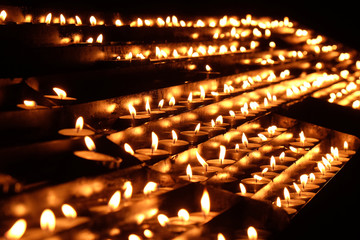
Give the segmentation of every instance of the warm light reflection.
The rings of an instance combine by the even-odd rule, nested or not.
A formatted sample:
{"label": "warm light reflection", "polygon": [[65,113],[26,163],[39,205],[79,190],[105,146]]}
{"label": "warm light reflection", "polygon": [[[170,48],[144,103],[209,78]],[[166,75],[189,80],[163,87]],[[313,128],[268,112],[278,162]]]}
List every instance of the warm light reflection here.
{"label": "warm light reflection", "polygon": [[217,240],[226,240],[225,236],[221,233],[218,233],[217,238]]}
{"label": "warm light reflection", "polygon": [[151,181],[147,183],[144,188],[143,191],[144,194],[147,195],[155,191],[156,191],[157,187],[158,187],[157,183],[153,182],[151,182]]}
{"label": "warm light reflection", "polygon": [[124,150],[128,153],[132,155],[136,154],[135,153],[131,146],[127,143],[125,143],[124,146]]}
{"label": "warm light reflection", "polygon": [[24,100],[23,102],[26,107],[36,107],[36,105],[37,105],[35,101],[31,100]]}
{"label": "warm light reflection", "polygon": [[61,207],[62,212],[66,218],[75,218],[77,217],[77,213],[76,211],[71,205],[67,204],[63,204]]}
{"label": "warm light reflection", "polygon": [[169,221],[169,219],[166,215],[162,214],[159,214],[157,217],[157,219],[159,223],[162,227],[165,227]]}

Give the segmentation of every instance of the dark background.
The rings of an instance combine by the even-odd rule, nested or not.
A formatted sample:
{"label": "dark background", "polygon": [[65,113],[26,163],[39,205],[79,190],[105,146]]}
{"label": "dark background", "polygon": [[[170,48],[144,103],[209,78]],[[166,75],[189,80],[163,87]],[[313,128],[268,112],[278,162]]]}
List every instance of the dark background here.
{"label": "dark background", "polygon": [[208,16],[236,15],[242,17],[249,13],[260,16],[271,16],[279,19],[288,16],[290,20],[294,20],[320,33],[339,41],[352,48],[360,49],[358,42],[358,38],[360,34],[358,30],[360,21],[358,14],[359,11],[358,4],[360,2],[347,0],[343,1],[334,0],[330,1],[312,1],[308,0],[302,1],[290,1],[241,0],[193,1],[187,0],[179,1],[163,0],[157,1],[149,0],[145,1],[141,0],[80,0],[76,1],[66,0],[61,1],[17,0],[8,0],[6,1],[0,1],[2,4],[43,8],[51,10],[57,10],[62,9],[82,12],[85,11],[93,11],[118,12],[122,15],[128,15],[141,16],[146,15],[165,16],[173,14],[180,16],[193,16],[210,15]]}

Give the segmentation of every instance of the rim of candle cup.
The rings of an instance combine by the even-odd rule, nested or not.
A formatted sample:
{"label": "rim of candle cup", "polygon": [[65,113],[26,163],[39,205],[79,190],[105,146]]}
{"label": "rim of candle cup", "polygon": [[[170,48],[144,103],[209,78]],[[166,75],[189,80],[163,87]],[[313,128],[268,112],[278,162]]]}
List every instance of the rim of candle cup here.
{"label": "rim of candle cup", "polygon": [[263,165],[259,167],[262,169],[262,170],[266,168],[268,168],[268,171],[271,172],[281,172],[288,168],[288,166],[284,165],[282,165],[276,164],[274,168],[274,169],[269,165]]}
{"label": "rim of candle cup", "polygon": [[72,97],[70,97],[66,96],[65,98],[61,98],[57,95],[44,95],[45,98],[48,98],[53,100],[68,101],[73,101],[77,100],[76,98]]}
{"label": "rim of candle cup", "polygon": [[[305,140],[305,144],[307,142],[311,143],[315,143],[319,142],[319,139],[310,137],[306,137]],[[300,138],[296,138],[294,139],[298,142],[300,142]]]}
{"label": "rim of candle cup", "polygon": [[315,175],[315,179],[319,178],[320,179],[325,179],[327,180],[333,177],[334,175],[335,177],[335,173],[333,172],[327,172],[323,173],[319,172],[315,172],[314,175]]}
{"label": "rim of candle cup", "polygon": [[[58,134],[65,136],[85,136],[91,136],[95,134],[95,132],[93,130],[87,129],[84,128],[78,131],[74,128],[66,128],[64,129],[60,129],[58,132]],[[74,134],[71,133],[74,132]]]}
{"label": "rim of candle cup", "polygon": [[[298,184],[298,185],[302,192],[310,192],[315,191],[320,188],[320,186],[316,184],[312,183],[308,183],[304,186],[306,187],[304,189],[302,185],[299,181]],[[292,185],[290,185],[290,188],[293,190],[295,190],[295,187]]]}
{"label": "rim of candle cup", "polygon": [[24,104],[17,104],[17,108],[18,107],[25,110],[37,110],[48,109],[48,107],[40,105],[32,106],[34,107],[29,107]]}
{"label": "rim of candle cup", "polygon": [[272,179],[279,175],[279,173],[270,171],[268,171],[264,173],[260,172],[255,172],[251,173],[251,176],[257,175],[263,178]]}
{"label": "rim of candle cup", "polygon": [[150,148],[143,148],[135,150],[135,153],[140,154],[146,155],[150,157],[152,159],[150,160],[158,159],[162,159],[167,158],[170,153],[168,151],[161,149],[157,149],[156,151],[152,151],[152,149]]}
{"label": "rim of candle cup", "polygon": [[[284,199],[281,199],[281,206],[284,206],[286,208],[293,208],[297,209],[304,205],[306,202],[306,201],[299,199],[291,199],[288,201]],[[272,202],[275,204],[276,204],[276,202]]]}
{"label": "rim of candle cup", "polygon": [[315,144],[311,142],[307,142],[305,141],[304,143],[300,142],[290,142],[289,144],[294,147],[299,148],[309,148],[314,146]]}
{"label": "rim of candle cup", "polygon": [[294,192],[290,193],[290,198],[293,199],[300,199],[305,201],[310,199],[317,194],[315,192],[307,191],[301,191],[299,195],[297,192]]}
{"label": "rim of candle cup", "polygon": [[248,137],[248,141],[250,142],[259,143],[265,143],[271,140],[273,138],[267,138],[267,140],[263,141],[260,137],[256,136],[252,137]]}
{"label": "rim of candle cup", "polygon": [[190,182],[202,182],[208,180],[208,177],[204,175],[193,174],[189,181],[189,176],[185,175],[182,175],[178,177],[179,179],[183,180]]}
{"label": "rim of candle cup", "polygon": [[222,171],[223,169],[219,167],[213,166],[207,166],[207,170],[205,173],[205,168],[202,166],[192,166],[192,172],[194,173],[203,174],[207,175],[205,174],[211,174],[213,173]]}
{"label": "rim of candle cup", "polygon": [[175,154],[186,150],[187,148],[188,150],[189,142],[187,141],[178,139],[174,145],[172,139],[161,139],[163,140],[159,140],[158,144],[159,148],[161,148],[167,151],[171,154]]}
{"label": "rim of candle cup", "polygon": [[244,194],[240,192],[236,192],[236,196],[237,195],[244,197],[249,197],[249,198],[253,196],[255,194],[253,193],[247,192]]}
{"label": "rim of candle cup", "polygon": [[227,159],[225,158],[223,162],[223,164],[221,164],[219,159],[212,159],[206,160],[207,163],[212,166],[217,166],[224,167],[234,164],[236,161],[232,159]]}
{"label": "rim of candle cup", "polygon": [[[104,162],[119,161],[116,158],[107,154],[97,152],[86,150],[80,150],[78,151],[74,151],[73,154],[78,157],[83,159],[98,162]],[[93,154],[91,155],[93,156],[89,156],[89,153]],[[99,157],[100,158],[95,158],[95,157]],[[104,159],[99,159],[102,158]]]}
{"label": "rim of candle cup", "polygon": [[[334,173],[337,172],[341,169],[340,167],[332,166],[331,166],[329,170],[326,166],[325,168],[326,172]],[[315,167],[314,168],[315,171],[319,171],[319,169],[317,166]]]}

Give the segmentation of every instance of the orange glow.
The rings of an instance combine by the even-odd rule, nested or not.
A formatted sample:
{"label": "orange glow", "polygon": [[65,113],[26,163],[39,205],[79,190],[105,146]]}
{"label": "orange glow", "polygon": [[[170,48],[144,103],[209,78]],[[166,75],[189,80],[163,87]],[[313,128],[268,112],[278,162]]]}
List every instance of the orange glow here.
{"label": "orange glow", "polygon": [[27,227],[27,223],[25,219],[18,219],[13,225],[4,235],[6,239],[19,239],[23,236],[25,232]]}
{"label": "orange glow", "polygon": [[300,181],[303,189],[304,189],[308,181],[308,175],[306,174],[304,174],[300,176]]}
{"label": "orange glow", "polygon": [[128,108],[131,116],[134,118],[136,117],[136,110],[133,106],[132,104],[128,104]]}
{"label": "orange glow", "polygon": [[276,205],[277,207],[281,207],[281,201],[280,197],[277,197],[276,201]]}
{"label": "orange glow", "polygon": [[208,72],[212,70],[212,68],[207,64],[205,67],[206,71],[208,71]]}
{"label": "orange glow", "polygon": [[289,191],[285,186],[284,189],[284,198],[288,203],[289,206],[290,199],[290,195]]}
{"label": "orange glow", "polygon": [[174,106],[176,102],[174,97],[172,96],[169,101],[169,106]]}
{"label": "orange glow", "polygon": [[258,239],[258,235],[256,229],[252,226],[250,226],[247,230],[248,239],[251,240],[256,240]]}
{"label": "orange glow", "polygon": [[95,26],[97,23],[97,21],[95,17],[93,16],[91,16],[89,20],[90,21],[90,25],[93,26]]}
{"label": "orange glow", "polygon": [[7,12],[4,10],[3,9],[0,13],[0,19],[1,21],[5,21],[7,16]]}
{"label": "orange glow", "polygon": [[188,98],[187,99],[188,103],[191,103],[193,99],[193,98],[192,94],[193,96],[192,92],[190,92]]}
{"label": "orange glow", "polygon": [[244,132],[242,135],[242,143],[247,149],[248,144],[248,140]]}
{"label": "orange glow", "polygon": [[225,236],[221,233],[218,233],[217,238],[217,240],[226,240]]}
{"label": "orange glow", "polygon": [[148,114],[152,113],[151,112],[150,103],[149,104],[149,99],[146,99],[145,109]]}
{"label": "orange glow", "polygon": [[223,119],[222,115],[219,115],[215,120],[216,125],[223,124]]}
{"label": "orange glow", "polygon": [[125,189],[124,194],[124,198],[126,199],[130,199],[132,195],[133,191],[133,189],[132,185],[130,181],[126,181],[123,186],[124,191]]}
{"label": "orange glow", "polygon": [[103,34],[99,34],[96,40],[97,43],[102,43],[103,41]]}
{"label": "orange glow", "polygon": [[152,142],[151,146],[152,152],[153,152],[157,151],[158,147],[158,144],[159,140],[157,135],[153,132],[152,133]]}
{"label": "orange glow", "polygon": [[172,132],[172,136],[173,144],[175,144],[177,142],[178,138],[178,137],[175,131],[173,129]]}
{"label": "orange glow", "polygon": [[201,208],[203,213],[205,217],[205,219],[210,212],[210,199],[208,191],[207,192],[206,187],[203,192],[203,195],[202,195],[200,203],[201,203]]}
{"label": "orange glow", "polygon": [[40,219],[40,226],[42,230],[46,230],[51,232],[55,230],[56,223],[56,219],[54,213],[49,209],[45,209],[42,213]]}
{"label": "orange glow", "polygon": [[169,221],[169,219],[166,215],[162,214],[159,214],[157,217],[157,219],[159,223],[162,227],[165,227]]}
{"label": "orange glow", "polygon": [[187,210],[185,209],[180,209],[178,212],[178,218],[183,221],[186,222],[188,222],[190,218],[190,216]]}
{"label": "orange glow", "polygon": [[131,146],[127,143],[125,143],[124,146],[125,151],[130,154],[132,155],[136,154],[135,153]]}
{"label": "orange glow", "polygon": [[349,146],[347,141],[344,141],[343,147],[345,151],[349,149],[348,148]]}
{"label": "orange glow", "polygon": [[279,160],[282,161],[284,160],[285,156],[285,152],[282,152],[279,156]]}
{"label": "orange glow", "polygon": [[162,99],[161,99],[158,104],[158,108],[160,109],[163,108],[164,102],[166,100]]}
{"label": "orange glow", "polygon": [[108,206],[111,211],[115,211],[119,206],[121,201],[121,194],[119,190],[115,192],[110,199],[108,203]]}
{"label": "orange glow", "polygon": [[116,19],[115,22],[115,26],[122,26],[123,24],[121,20],[120,19]]}
{"label": "orange glow", "polygon": [[151,181],[147,183],[144,188],[143,191],[144,194],[147,195],[153,192],[157,189],[158,186],[157,183]]}
{"label": "orange glow", "polygon": [[234,111],[232,110],[230,110],[229,113],[230,116],[234,118],[236,117],[234,116],[236,116]]}
{"label": "orange glow", "polygon": [[305,136],[303,131],[301,131],[299,135],[300,139],[300,141],[303,145],[305,142]]}
{"label": "orange glow", "polygon": [[93,43],[94,39],[91,37],[87,39],[86,42],[89,43]]}
{"label": "orange glow", "polygon": [[60,14],[60,25],[65,25],[66,24],[66,20],[63,14]]}
{"label": "orange glow", "polygon": [[67,93],[63,90],[59,88],[55,87],[54,86],[53,90],[58,96],[60,99],[63,99],[67,97]]}
{"label": "orange glow", "polygon": [[85,136],[84,140],[87,147],[89,151],[96,151],[96,147],[94,142],[89,136]]}
{"label": "orange glow", "polygon": [[300,194],[301,190],[298,185],[294,182],[293,181],[293,185],[297,193]]}
{"label": "orange glow", "polygon": [[268,168],[264,168],[261,173],[263,176],[268,170]]}
{"label": "orange glow", "polygon": [[61,208],[62,210],[62,212],[66,218],[75,218],[77,217],[77,213],[76,211],[71,205],[67,204],[63,204]]}
{"label": "orange glow", "polygon": [[200,97],[203,101],[205,98],[206,94],[204,89],[203,86],[200,86]]}
{"label": "orange glow", "polygon": [[268,138],[264,135],[259,133],[258,136],[262,141],[266,141],[267,139]]}
{"label": "orange glow", "polygon": [[77,25],[82,25],[82,21],[79,16],[75,16],[76,24]]}
{"label": "orange glow", "polygon": [[271,156],[270,161],[270,166],[273,171],[276,165],[276,161],[274,156]]}
{"label": "orange glow", "polygon": [[134,234],[130,234],[128,237],[128,240],[141,240],[141,239],[138,235]]}
{"label": "orange glow", "polygon": [[253,178],[254,178],[256,182],[262,180],[262,177],[255,174],[254,174]]}

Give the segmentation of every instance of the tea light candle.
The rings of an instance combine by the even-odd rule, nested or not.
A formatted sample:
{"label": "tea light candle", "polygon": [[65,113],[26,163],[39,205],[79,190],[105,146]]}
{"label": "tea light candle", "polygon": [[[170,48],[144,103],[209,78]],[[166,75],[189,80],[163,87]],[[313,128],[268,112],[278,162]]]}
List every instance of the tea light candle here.
{"label": "tea light candle", "polygon": [[201,131],[208,132],[208,137],[211,138],[220,134],[222,134],[226,132],[226,129],[222,127],[216,127],[214,123],[214,126],[202,127],[200,129]]}
{"label": "tea light candle", "polygon": [[235,112],[231,110],[229,112],[229,116],[223,116],[223,120],[225,124],[226,123],[230,124],[231,127],[235,127],[239,125],[241,122],[241,121],[245,119],[245,117],[243,115],[235,114]]}
{"label": "tea light candle", "polygon": [[[291,145],[295,147],[306,148],[314,146],[314,143],[309,141],[309,139],[307,138],[305,138],[305,136],[302,130],[299,135],[300,137],[301,138],[296,138],[297,142],[290,142],[290,146]],[[310,139],[311,141],[315,141],[315,139],[311,138]],[[317,138],[316,141],[318,141]]]}
{"label": "tea light candle", "polygon": [[184,131],[180,132],[181,137],[185,140],[191,144],[196,144],[200,142],[205,141],[207,138],[208,140],[208,133],[203,131],[200,131],[200,122],[196,127],[194,131]]}
{"label": "tea light candle", "polygon": [[192,169],[190,164],[188,164],[186,170],[186,175],[179,176],[180,179],[185,180],[191,182],[200,182],[204,181],[208,179],[209,178],[203,175],[197,175],[193,174]]}
{"label": "tea light candle", "polygon": [[75,150],[74,155],[78,157],[83,159],[97,162],[110,167],[119,166],[122,161],[121,159],[116,159],[115,157],[102,153],[96,152],[96,148],[95,144],[91,138],[87,136],[84,139],[86,145],[88,149],[89,150],[76,151]]}
{"label": "tea light candle", "polygon": [[56,221],[56,230],[60,230],[72,228],[76,226],[84,223],[90,220],[89,219],[88,217],[81,217],[77,216],[77,212],[76,211],[73,207],[68,204],[63,204],[61,208],[63,213],[65,217],[57,218]]}
{"label": "tea light candle", "polygon": [[158,106],[159,108],[159,110],[164,111],[169,114],[174,114],[178,112],[183,111],[187,108],[186,107],[182,105],[175,105],[176,101],[174,97],[171,97],[169,101],[169,106],[167,107],[163,107],[163,100],[160,101]]}
{"label": "tea light candle", "polygon": [[190,218],[193,218],[195,221],[195,219],[200,222],[206,222],[210,220],[218,214],[218,212],[211,211],[210,198],[209,194],[206,188],[204,188],[203,194],[200,200],[201,210],[201,212],[196,212],[190,213]]}
{"label": "tea light candle", "polygon": [[211,173],[222,171],[222,168],[215,166],[209,166],[209,165],[200,154],[196,150],[196,157],[198,161],[201,165],[202,166],[196,166],[192,168],[193,172],[205,174],[205,175]]}
{"label": "tea light candle", "polygon": [[108,201],[106,205],[104,204],[90,207],[89,210],[90,212],[103,215],[103,214],[107,214],[111,212],[114,212],[120,209],[121,196],[121,192],[118,190],[112,195],[109,201]]}
{"label": "tea light candle", "polygon": [[281,200],[280,197],[277,197],[276,202],[273,203],[278,207],[282,208],[288,215],[292,215],[296,213],[298,211],[294,208],[287,207],[283,205]]}
{"label": "tea light candle", "polygon": [[132,155],[141,161],[145,161],[145,162],[150,160],[152,159],[148,156],[143,154],[139,154],[135,153],[131,146],[127,143],[125,143],[124,146],[124,150],[128,153]]}
{"label": "tea light candle", "polygon": [[77,99],[72,97],[68,97],[66,91],[65,91],[62,89],[55,87],[54,86],[53,91],[57,94],[55,95],[45,95],[43,96],[49,99],[54,100],[58,103],[69,102],[77,100]]}
{"label": "tea light candle", "polygon": [[120,116],[118,120],[120,122],[120,126],[124,121],[124,125],[134,127],[142,124],[149,121],[150,119],[150,115],[146,114],[142,114],[140,115],[136,113],[136,109],[130,104],[128,106],[130,114],[131,115],[128,115]]}
{"label": "tea light candle", "polygon": [[281,205],[286,207],[289,208],[297,208],[305,204],[305,201],[300,199],[292,199],[291,200],[289,191],[285,186],[284,191],[284,200],[281,200]]}
{"label": "tea light candle", "polygon": [[168,218],[168,223],[166,224],[171,232],[182,232],[187,230],[189,226],[194,225],[203,221],[203,219],[197,217],[191,216],[190,216],[189,212],[185,209],[180,209],[177,216]]}
{"label": "tea light candle", "polygon": [[286,128],[278,128],[278,127],[274,125],[267,127],[267,131],[261,132],[259,133],[262,134],[268,138],[270,138],[271,140],[271,138],[279,135],[283,132],[285,132],[281,130],[285,130],[286,132]]}
{"label": "tea light candle", "polygon": [[275,157],[276,163],[281,163],[279,164],[285,163],[283,164],[291,163],[297,160],[296,158],[288,156],[285,155],[285,152],[283,152],[277,157]]}
{"label": "tea light candle", "polygon": [[222,167],[235,163],[235,160],[231,159],[225,159],[226,151],[226,147],[222,145],[220,145],[220,148],[219,159],[215,159],[207,160],[206,162],[210,165]]}
{"label": "tea light candle", "polygon": [[336,173],[328,172],[327,173],[325,166],[320,162],[318,162],[317,165],[316,169],[321,172],[315,172],[314,174],[317,180],[318,179],[328,179],[332,178],[335,174]]}
{"label": "tea light candle", "polygon": [[261,145],[258,143],[254,143],[248,142],[248,140],[244,132],[242,135],[242,145],[239,145],[240,148],[251,149],[255,149],[260,147]]}
{"label": "tea light candle", "polygon": [[290,193],[290,196],[291,198],[305,200],[305,201],[313,197],[314,195],[315,197],[315,193],[313,192],[302,191],[298,185],[294,182],[292,187],[294,188],[296,192],[292,193]]}
{"label": "tea light candle", "polygon": [[257,172],[251,173],[252,176],[257,175],[263,177],[263,178],[272,179],[279,175],[279,173],[270,171],[268,171],[268,168],[264,168],[261,172]]}
{"label": "tea light candle", "polygon": [[17,107],[27,110],[33,110],[46,109],[47,107],[39,105],[37,105],[37,103],[35,101],[31,100],[25,100],[24,99],[23,104],[17,104]]}
{"label": "tea light candle", "polygon": [[249,137],[248,140],[254,142],[259,143],[263,143],[268,141],[272,139],[270,138],[269,138],[264,135],[260,133],[257,137]]}
{"label": "tea light candle", "polygon": [[245,197],[251,197],[255,194],[247,192],[245,185],[243,183],[239,183],[239,186],[240,192],[238,192],[235,194]]}
{"label": "tea light candle", "polygon": [[134,151],[139,154],[143,154],[149,156],[152,160],[157,159],[163,159],[168,157],[169,153],[168,151],[160,149],[158,149],[158,145],[159,141],[157,136],[153,131],[152,134],[152,143],[151,148],[136,149],[138,150]]}
{"label": "tea light candle", "polygon": [[228,149],[226,150],[226,154],[228,154],[231,159],[238,160],[244,156],[248,153],[252,151],[250,149],[240,148],[239,144],[235,144],[235,148],[233,149]]}
{"label": "tea light candle", "polygon": [[188,100],[181,100],[180,99],[179,104],[181,104],[187,107],[188,110],[191,110],[196,108],[202,104],[203,104],[203,101],[200,99],[193,99],[193,95],[191,91],[187,99]]}
{"label": "tea light candle", "polygon": [[314,173],[310,173],[309,176],[309,183],[320,185],[326,182],[326,179],[318,178],[317,179]]}
{"label": "tea light candle", "polygon": [[143,112],[140,112],[137,114],[142,115],[148,115],[150,116],[150,120],[155,120],[160,118],[164,116],[165,115],[165,111],[159,110],[151,110],[150,103],[149,104],[149,99],[146,100],[145,109],[147,111]]}
{"label": "tea light candle", "polygon": [[230,128],[230,124],[228,123],[224,123],[222,115],[220,115],[214,120],[216,121],[211,120],[211,121],[203,124],[206,126],[219,127],[223,128],[228,129]]}
{"label": "tea light candle", "polygon": [[347,141],[344,141],[343,148],[344,149],[340,150],[339,151],[340,156],[342,153],[346,158],[346,156],[350,156],[355,154],[357,152],[353,150],[351,150],[349,149],[349,145]]}
{"label": "tea light candle", "polygon": [[75,128],[62,129],[57,132],[61,135],[68,136],[74,136],[72,137],[79,136],[90,136],[95,134],[95,132],[89,129],[85,129],[83,128],[84,124],[84,120],[82,116],[78,117],[75,124]]}
{"label": "tea light candle", "polygon": [[284,165],[277,165],[274,156],[271,156],[270,159],[270,165],[263,165],[259,167],[262,169],[268,168],[270,170],[268,171],[276,172],[280,172],[288,168],[288,166]]}
{"label": "tea light candle", "polygon": [[[300,184],[300,187],[301,191],[305,192],[306,191],[312,191],[317,190],[320,186],[315,184],[309,183],[308,182],[308,175],[306,174],[302,174],[304,175],[301,175],[299,180]],[[296,190],[296,189],[295,185],[292,185],[291,188]]]}
{"label": "tea light candle", "polygon": [[266,178],[261,177],[257,175],[254,175],[253,178],[246,178],[241,180],[241,184],[242,182],[248,190],[252,192],[256,192],[260,189],[266,185],[271,182],[271,180]]}
{"label": "tea light candle", "polygon": [[173,129],[172,131],[172,139],[164,139],[159,141],[159,147],[166,150],[171,154],[175,154],[183,151],[187,149],[189,145],[190,144],[186,141],[182,140],[178,140],[178,137],[175,131]]}

